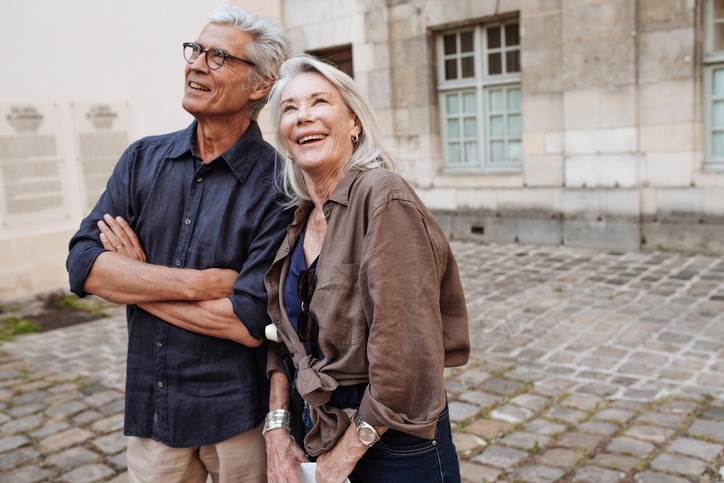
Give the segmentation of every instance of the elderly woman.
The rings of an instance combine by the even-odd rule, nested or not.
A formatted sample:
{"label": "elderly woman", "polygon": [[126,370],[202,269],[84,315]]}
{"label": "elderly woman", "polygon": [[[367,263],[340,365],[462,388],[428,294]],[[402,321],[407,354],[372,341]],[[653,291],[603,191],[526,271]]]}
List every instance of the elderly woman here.
{"label": "elderly woman", "polygon": [[[269,298],[268,310],[281,341],[291,353],[296,371],[295,385],[305,402],[305,453],[317,459],[316,482],[342,482],[347,476],[353,482],[454,482],[460,480],[458,461],[452,439],[444,383],[444,367],[463,365],[468,361],[469,343],[466,306],[456,263],[441,228],[410,187],[395,171],[397,161],[382,140],[375,116],[352,79],[334,67],[308,56],[299,56],[286,61],[270,97],[271,112],[280,145],[287,152],[284,185],[297,211],[265,280]],[[275,344],[270,345],[267,371],[271,379],[270,411],[264,425],[270,482],[297,482],[297,467],[308,458],[289,435],[289,385]]]}

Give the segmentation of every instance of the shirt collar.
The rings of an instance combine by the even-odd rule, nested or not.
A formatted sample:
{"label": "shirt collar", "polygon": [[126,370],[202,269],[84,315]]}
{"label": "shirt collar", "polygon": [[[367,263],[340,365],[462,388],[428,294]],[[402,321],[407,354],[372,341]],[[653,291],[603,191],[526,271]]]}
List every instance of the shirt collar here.
{"label": "shirt collar", "polygon": [[329,198],[329,200],[346,206],[349,204],[350,193],[353,185],[357,177],[361,175],[363,171],[358,168],[353,167],[348,171],[335,188]]}
{"label": "shirt collar", "polygon": [[[237,142],[226,151],[219,156],[230,168],[237,178],[241,181],[245,180],[255,163],[264,150],[262,149],[266,143],[263,139],[261,131],[256,121],[251,121],[246,131]],[[195,140],[197,125],[197,121],[194,120],[182,135],[180,140],[168,156],[173,159],[177,159],[189,152],[198,157],[195,148]]]}

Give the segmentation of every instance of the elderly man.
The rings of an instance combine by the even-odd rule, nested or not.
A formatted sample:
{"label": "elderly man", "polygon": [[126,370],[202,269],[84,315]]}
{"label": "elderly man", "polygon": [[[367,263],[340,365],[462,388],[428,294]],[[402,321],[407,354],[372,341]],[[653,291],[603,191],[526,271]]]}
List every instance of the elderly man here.
{"label": "elderly man", "polygon": [[71,240],[67,263],[72,291],[82,297],[89,293],[126,305],[129,336],[124,433],[129,437],[127,457],[130,482],[205,482],[209,473],[218,482],[266,482],[266,456],[261,424],[268,408],[268,382],[265,376],[266,347],[263,328],[269,323],[263,279],[290,219],[279,201],[275,184],[276,152],[263,140],[256,119],[291,45],[281,28],[270,20],[234,7],[226,6],[215,9],[196,41],[183,44],[186,61],[183,106],[195,119],[186,130],[138,140],[125,151],[109,180],[106,191]]}

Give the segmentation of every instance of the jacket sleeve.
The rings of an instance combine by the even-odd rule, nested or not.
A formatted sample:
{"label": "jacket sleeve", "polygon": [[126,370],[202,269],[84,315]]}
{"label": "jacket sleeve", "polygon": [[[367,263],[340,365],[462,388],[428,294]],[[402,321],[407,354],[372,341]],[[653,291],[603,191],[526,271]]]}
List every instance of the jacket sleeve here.
{"label": "jacket sleeve", "polygon": [[[437,416],[445,407],[444,371],[446,346],[465,353],[469,348],[466,307],[456,268],[451,262],[449,246],[437,224],[427,211],[422,211],[413,201],[393,198],[373,212],[364,242],[360,274],[361,297],[369,332],[367,352],[370,382],[360,408],[361,417],[372,425],[383,425],[428,439],[434,438]],[[445,342],[445,336],[449,331],[443,323],[454,324],[457,340]],[[457,284],[445,290],[441,287],[442,278],[457,279]],[[453,319],[443,320],[449,316],[444,311],[454,314]]]}

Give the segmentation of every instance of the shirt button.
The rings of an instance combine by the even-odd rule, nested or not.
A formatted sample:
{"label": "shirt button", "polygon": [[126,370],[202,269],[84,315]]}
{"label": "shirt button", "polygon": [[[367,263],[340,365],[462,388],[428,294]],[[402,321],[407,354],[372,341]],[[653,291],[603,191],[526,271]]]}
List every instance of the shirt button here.
{"label": "shirt button", "polygon": [[196,182],[200,182],[204,179],[201,177],[197,177],[196,180]]}
{"label": "shirt button", "polygon": [[185,219],[184,222],[186,225],[190,225],[191,224],[191,220],[189,219]]}
{"label": "shirt button", "polygon": [[157,384],[158,387],[161,388],[165,385],[164,384],[162,381],[158,381]]}
{"label": "shirt button", "polygon": [[182,262],[179,260],[178,260],[175,262],[176,266],[181,266]]}
{"label": "shirt button", "polygon": [[160,347],[164,346],[163,345],[161,341],[157,341],[156,344],[156,346],[160,348]]}

